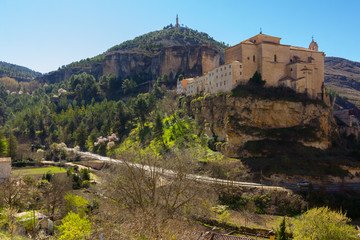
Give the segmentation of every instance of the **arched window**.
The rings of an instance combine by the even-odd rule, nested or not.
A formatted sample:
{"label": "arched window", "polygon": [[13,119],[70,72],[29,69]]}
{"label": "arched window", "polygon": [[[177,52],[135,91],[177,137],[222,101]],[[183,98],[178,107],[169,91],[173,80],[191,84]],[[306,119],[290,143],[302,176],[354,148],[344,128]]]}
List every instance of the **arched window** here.
{"label": "arched window", "polygon": [[274,58],[274,62],[277,62],[277,57],[275,53]]}
{"label": "arched window", "polygon": [[255,54],[253,57],[253,62],[255,62]]}

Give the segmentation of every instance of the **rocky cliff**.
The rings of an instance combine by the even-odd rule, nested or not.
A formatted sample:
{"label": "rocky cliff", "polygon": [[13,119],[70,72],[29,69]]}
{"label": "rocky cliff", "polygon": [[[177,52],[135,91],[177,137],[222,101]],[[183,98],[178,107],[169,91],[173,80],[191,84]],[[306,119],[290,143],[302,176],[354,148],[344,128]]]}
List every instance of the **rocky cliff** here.
{"label": "rocky cliff", "polygon": [[145,81],[156,79],[165,74],[169,76],[172,75],[175,81],[178,74],[182,74],[186,77],[198,76],[224,62],[224,55],[223,51],[227,46],[223,43],[216,41],[206,33],[200,32],[189,28],[168,26],[161,30],[155,31],[147,33],[112,47],[104,53],[94,57],[85,59],[71,63],[63,67],[56,71],[51,72],[38,79],[43,82],[54,83],[69,79],[72,74],[78,74],[84,72],[91,74],[98,79],[101,75],[111,73],[115,74],[121,80],[128,77],[132,77],[136,80],[138,84]]}
{"label": "rocky cliff", "polygon": [[103,73],[105,74],[112,73],[121,79],[136,74],[146,74],[154,79],[165,74],[169,76],[172,72],[173,77],[174,75],[182,73],[187,77],[199,76],[222,63],[219,50],[214,47],[203,45],[187,45],[183,46],[175,46],[162,48],[160,51],[150,53],[146,51],[117,51],[106,54],[103,66]]}
{"label": "rocky cliff", "polygon": [[200,76],[205,72],[223,63],[223,59],[221,51],[212,46],[206,45],[185,45],[183,46],[177,46],[163,47],[156,51],[150,51],[141,49],[113,51],[106,54],[102,63],[95,63],[88,66],[79,66],[67,67],[47,74],[38,79],[43,82],[52,83],[63,81],[70,78],[74,74],[78,74],[84,72],[91,74],[97,79],[104,74],[112,73],[120,79],[123,79],[137,75],[143,76],[144,80],[152,80],[156,79],[164,74],[168,76],[173,75],[174,77],[178,74],[182,73],[186,77]]}
{"label": "rocky cliff", "polygon": [[262,145],[267,141],[284,141],[324,149],[328,148],[331,143],[329,139],[333,131],[331,128],[333,119],[330,109],[320,103],[309,103],[305,104],[301,102],[264,100],[251,97],[244,98],[221,95],[222,96],[208,96],[192,99],[188,98],[188,113],[196,118],[202,125],[207,135],[215,137],[215,141],[217,141],[216,148],[227,156],[236,157],[263,156],[267,154],[263,150]]}

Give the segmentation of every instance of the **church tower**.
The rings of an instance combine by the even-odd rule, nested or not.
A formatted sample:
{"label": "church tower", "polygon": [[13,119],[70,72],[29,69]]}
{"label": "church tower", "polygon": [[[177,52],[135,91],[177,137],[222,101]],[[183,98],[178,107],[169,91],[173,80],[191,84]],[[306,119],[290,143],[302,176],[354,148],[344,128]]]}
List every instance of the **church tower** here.
{"label": "church tower", "polygon": [[178,19],[178,15],[177,13],[176,19],[176,23],[175,27],[179,27]]}
{"label": "church tower", "polygon": [[309,46],[310,51],[311,50],[318,51],[318,44],[315,42],[313,37],[312,36],[312,41]]}

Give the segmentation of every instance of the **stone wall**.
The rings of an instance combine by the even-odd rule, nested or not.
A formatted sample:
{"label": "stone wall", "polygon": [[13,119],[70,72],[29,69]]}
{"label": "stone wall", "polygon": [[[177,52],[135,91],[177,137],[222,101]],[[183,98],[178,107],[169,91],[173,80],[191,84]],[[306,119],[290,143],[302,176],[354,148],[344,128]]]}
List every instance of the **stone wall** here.
{"label": "stone wall", "polygon": [[11,158],[0,158],[0,180],[1,180],[5,179],[10,178],[11,174]]}

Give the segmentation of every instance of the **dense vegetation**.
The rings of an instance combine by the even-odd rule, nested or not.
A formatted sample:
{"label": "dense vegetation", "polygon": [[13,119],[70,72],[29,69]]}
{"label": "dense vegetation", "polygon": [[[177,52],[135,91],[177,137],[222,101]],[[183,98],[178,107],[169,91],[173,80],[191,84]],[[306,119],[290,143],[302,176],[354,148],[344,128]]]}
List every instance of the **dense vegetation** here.
{"label": "dense vegetation", "polygon": [[4,76],[8,76],[13,77],[27,79],[33,79],[39,76],[41,76],[41,73],[34,71],[25,67],[0,61],[0,77]]}
{"label": "dense vegetation", "polygon": [[141,49],[149,51],[156,51],[164,47],[180,45],[193,44],[202,44],[207,43],[212,45],[216,47],[221,50],[223,50],[227,47],[224,42],[219,42],[215,40],[206,33],[195,30],[188,28],[182,28],[165,27],[164,29],[148,33],[137,37],[132,40],[126,41],[118,45],[114,46],[109,49],[104,53],[94,57],[85,59],[75,62],[63,67],[80,67],[89,66],[93,64],[102,63],[104,59],[105,54],[114,51],[122,50],[123,51],[135,49]]}

